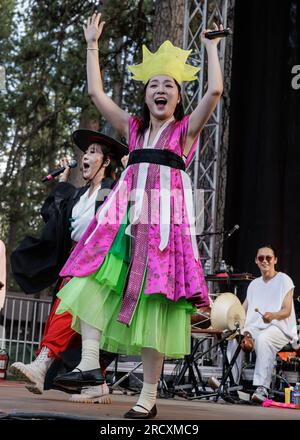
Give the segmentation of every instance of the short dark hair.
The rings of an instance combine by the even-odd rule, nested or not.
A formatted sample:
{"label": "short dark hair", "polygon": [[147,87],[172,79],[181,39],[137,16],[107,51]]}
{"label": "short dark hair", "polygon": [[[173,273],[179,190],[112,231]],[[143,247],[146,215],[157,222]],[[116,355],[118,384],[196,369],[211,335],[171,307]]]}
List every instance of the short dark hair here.
{"label": "short dark hair", "polygon": [[[144,102],[142,109],[141,122],[141,124],[138,130],[138,134],[141,135],[146,131],[149,126],[150,122],[150,112],[148,107],[146,103]],[[174,81],[178,89],[179,97],[180,95],[180,100],[178,104],[176,106],[174,113],[174,117],[176,121],[182,120],[184,116],[184,112],[181,94],[181,87],[178,82],[174,79]],[[143,99],[145,100],[146,89],[148,85],[149,81],[148,81],[146,85],[144,87]]]}
{"label": "short dark hair", "polygon": [[268,248],[272,250],[274,254],[275,258],[277,258],[277,251],[275,247],[273,245],[269,244],[264,244],[266,245],[262,245],[257,248],[257,254],[259,250],[263,248]]}

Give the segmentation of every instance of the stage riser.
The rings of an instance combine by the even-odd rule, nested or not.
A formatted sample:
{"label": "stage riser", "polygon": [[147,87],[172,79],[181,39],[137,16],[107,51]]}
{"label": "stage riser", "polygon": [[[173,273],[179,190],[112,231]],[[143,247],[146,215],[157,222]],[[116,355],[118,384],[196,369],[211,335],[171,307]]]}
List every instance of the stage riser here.
{"label": "stage riser", "polygon": [[[283,371],[284,378],[291,384],[295,384],[296,382],[300,382],[300,371]],[[242,379],[246,380],[247,381],[252,381],[253,379],[254,373],[254,369],[244,369],[242,375]]]}
{"label": "stage riser", "polygon": [[[212,376],[219,378],[222,376],[222,368],[215,366],[199,366],[200,371],[204,380]],[[135,368],[138,362],[118,362],[117,373],[124,373],[124,374],[128,373]],[[174,371],[176,367],[176,363],[172,364],[165,364],[164,369],[164,376],[167,378],[175,375]],[[107,368],[107,372],[112,373],[115,371],[114,362]],[[143,370],[141,366],[134,371],[134,374],[139,375],[143,375]],[[188,376],[188,372],[186,372],[185,376]]]}
{"label": "stage riser", "polygon": [[[213,376],[219,379],[222,377],[222,368],[215,366],[199,366],[199,367],[203,380],[206,381],[209,377]],[[131,371],[139,362],[120,362],[117,369],[117,373],[123,373],[125,374]],[[300,371],[284,371],[284,376],[289,383],[294,384],[297,382],[300,382]],[[174,377],[175,372],[176,364],[169,363],[164,365],[164,376],[166,380],[167,380],[173,376]],[[242,380],[252,382],[254,374],[254,368],[247,368],[243,369]],[[138,367],[134,372],[137,376],[142,376],[143,372],[142,367]],[[114,364],[111,364],[107,370],[110,374],[114,372]],[[188,377],[188,372],[184,375]]]}

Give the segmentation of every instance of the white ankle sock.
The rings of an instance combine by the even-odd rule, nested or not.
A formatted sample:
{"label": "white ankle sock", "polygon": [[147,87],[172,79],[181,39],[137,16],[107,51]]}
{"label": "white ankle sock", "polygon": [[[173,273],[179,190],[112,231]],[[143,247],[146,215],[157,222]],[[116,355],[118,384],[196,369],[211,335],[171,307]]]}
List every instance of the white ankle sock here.
{"label": "white ankle sock", "polygon": [[143,408],[139,406],[134,406],[133,409],[138,412],[146,413],[147,411],[146,410],[150,411],[153,407],[155,405],[157,393],[157,384],[149,384],[145,382],[144,381],[142,390],[140,396],[136,405],[141,405]]}
{"label": "white ankle sock", "polygon": [[83,371],[87,371],[95,369],[100,368],[99,357],[99,341],[94,339],[87,339],[82,341],[82,355],[80,364],[73,370],[74,372],[77,368]]}

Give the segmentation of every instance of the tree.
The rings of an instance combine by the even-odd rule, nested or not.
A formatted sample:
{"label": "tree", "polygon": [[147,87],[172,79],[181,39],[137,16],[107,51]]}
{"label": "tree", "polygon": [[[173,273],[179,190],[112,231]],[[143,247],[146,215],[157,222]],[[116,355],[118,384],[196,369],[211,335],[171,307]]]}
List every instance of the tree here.
{"label": "tree", "polygon": [[[72,154],[74,147],[71,141],[71,134],[74,129],[81,127],[97,128],[104,125],[100,115],[86,93],[86,76],[85,67],[86,59],[85,46],[82,28],[83,17],[89,16],[93,11],[93,2],[85,1],[78,2],[57,0],[29,0],[27,10],[21,10],[18,4],[11,0],[5,0],[0,9],[0,40],[5,51],[1,52],[0,63],[7,68],[7,94],[0,104],[0,132],[2,149],[0,153],[5,167],[0,169],[1,192],[0,197],[1,208],[0,219],[1,237],[5,240],[9,254],[26,234],[39,233],[41,222],[39,211],[42,203],[51,186],[42,184],[41,177],[50,169],[57,166],[57,161],[62,154]],[[152,6],[152,1],[129,1],[111,0],[106,9],[107,30],[104,35],[101,61],[105,74],[105,87],[129,111],[136,112],[136,95],[140,94],[139,88],[131,85],[128,74],[124,70],[124,61],[135,58],[137,49],[149,34],[148,12]],[[124,74],[118,85],[114,85],[117,64]]]}
{"label": "tree", "polygon": [[[59,158],[65,153],[80,158],[81,152],[71,142],[71,133],[79,127],[105,130],[109,134],[113,134],[91,101],[86,90],[86,48],[82,27],[85,18],[92,14],[95,5],[94,1],[52,0],[27,0],[26,9],[16,0],[2,0],[0,7],[0,39],[2,50],[0,54],[0,64],[5,66],[7,73],[7,93],[0,102],[0,137],[1,141],[0,158],[3,164],[0,170],[0,205],[0,233],[7,245],[8,255],[14,249],[19,241],[26,235],[38,234],[42,224],[39,213],[42,203],[52,186],[42,184],[41,179],[49,170],[56,167]],[[106,25],[100,42],[101,64],[105,89],[120,106],[132,114],[139,114],[143,100],[143,85],[132,80],[127,65],[140,62],[142,43],[154,48],[167,38],[177,45],[182,45],[184,0],[103,0],[103,15]],[[74,181],[76,185],[82,184],[76,175]]]}
{"label": "tree", "polygon": [[153,40],[152,47],[155,51],[165,40],[169,40],[176,46],[182,47],[183,43],[184,20],[185,0],[156,0],[155,5],[155,13],[153,23]]}
{"label": "tree", "polygon": [[[153,1],[137,0],[102,0],[101,12],[106,24],[100,40],[100,66],[105,90],[109,93],[116,104],[131,112],[138,111],[140,108],[135,108],[136,102],[140,102],[141,86],[132,84],[127,66],[128,59],[135,59],[137,52],[139,55],[142,43],[147,41],[148,36],[150,32]],[[85,128],[95,130],[99,130],[110,136],[118,139],[119,135],[106,120],[105,121],[93,106],[93,115],[90,108],[83,108],[80,118],[80,128]],[[78,161],[82,157],[82,153],[75,147],[76,154]],[[71,174],[76,177],[73,183],[79,185],[78,176],[79,172]],[[123,138],[122,142],[127,142]]]}

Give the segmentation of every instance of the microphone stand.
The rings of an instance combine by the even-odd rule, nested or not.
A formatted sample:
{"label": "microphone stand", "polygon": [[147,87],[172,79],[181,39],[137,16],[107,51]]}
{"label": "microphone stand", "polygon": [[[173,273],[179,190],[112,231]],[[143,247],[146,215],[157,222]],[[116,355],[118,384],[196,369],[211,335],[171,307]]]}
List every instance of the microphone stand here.
{"label": "microphone stand", "polygon": [[[224,229],[220,231],[210,232],[204,232],[201,234],[199,234],[199,237],[202,237],[215,235],[219,235],[223,236],[223,240],[225,240],[231,237],[235,231],[235,229],[230,235],[231,229],[227,230],[224,230]],[[236,231],[238,229],[237,227]]]}
{"label": "microphone stand", "polygon": [[206,231],[199,235],[200,238],[204,237],[213,236],[221,236],[221,248],[223,252],[223,248],[225,240],[231,237],[231,236],[235,231],[232,232],[232,234],[228,235],[230,233],[231,229],[225,230],[224,228],[223,230],[211,232]]}
{"label": "microphone stand", "polygon": [[[224,243],[233,235],[236,230],[238,230],[239,226],[237,225],[235,226],[237,226],[234,230],[230,229],[224,230],[223,234],[221,236],[221,246],[220,246],[222,250],[222,256],[223,254]],[[222,258],[221,259],[222,261]]]}

